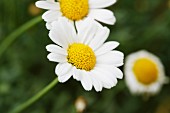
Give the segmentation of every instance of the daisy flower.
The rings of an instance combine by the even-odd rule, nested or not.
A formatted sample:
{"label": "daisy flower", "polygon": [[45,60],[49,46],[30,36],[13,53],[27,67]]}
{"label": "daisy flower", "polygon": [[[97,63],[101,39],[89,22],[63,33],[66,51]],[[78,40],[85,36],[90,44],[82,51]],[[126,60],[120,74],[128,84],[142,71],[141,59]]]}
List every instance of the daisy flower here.
{"label": "daisy flower", "polygon": [[[67,18],[71,23],[75,22],[77,28],[79,26],[79,22],[80,22],[86,19],[86,18],[90,18],[97,21],[112,25],[116,22],[113,12],[109,11],[111,10],[103,9],[104,8],[112,5],[117,1],[115,0],[58,0],[58,2],[55,2],[55,0],[50,0],[44,1],[46,0],[36,1],[36,6],[43,9],[47,9],[48,11],[43,14],[42,17],[47,23],[46,25],[47,29],[50,29],[51,27],[51,22],[58,20],[59,17],[63,17]],[[87,22],[86,24],[88,24]]]}
{"label": "daisy flower", "polygon": [[63,18],[64,19],[59,19],[59,20],[52,23],[52,28],[50,31],[49,35],[50,39],[56,44],[51,44],[46,46],[47,51],[51,52],[47,57],[50,61],[57,62],[58,62],[58,64],[55,69],[55,73],[57,74],[59,82],[65,82],[71,77],[72,77],[78,81],[80,81],[85,90],[90,91],[94,85],[95,90],[97,91],[101,91],[103,87],[109,89],[117,84],[117,78],[122,79],[123,75],[120,69],[116,68],[123,65],[123,60],[124,56],[123,53],[118,51],[114,50],[119,44],[118,42],[112,41],[104,43],[107,38],[108,38],[109,34],[109,29],[106,27],[98,26],[94,21],[90,20],[86,20],[88,24],[82,25],[80,30],[79,28],[77,32],[76,31],[72,25],[67,20]]}
{"label": "daisy flower", "polygon": [[126,59],[125,66],[125,77],[126,83],[128,87],[131,92],[131,93],[136,94],[155,94],[159,92],[163,84],[167,82],[167,77],[166,79],[163,65],[159,59],[159,58],[152,54],[144,50],[141,50],[141,51],[134,53],[130,54]]}

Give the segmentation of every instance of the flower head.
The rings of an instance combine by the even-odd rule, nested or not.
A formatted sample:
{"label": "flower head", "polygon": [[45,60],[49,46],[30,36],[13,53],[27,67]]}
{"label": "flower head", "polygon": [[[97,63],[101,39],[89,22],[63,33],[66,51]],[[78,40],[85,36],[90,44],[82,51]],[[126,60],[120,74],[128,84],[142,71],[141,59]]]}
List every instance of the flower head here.
{"label": "flower head", "polygon": [[[58,17],[63,17],[67,18],[70,22],[75,22],[77,28],[78,26],[79,28],[79,23],[84,22],[85,19],[89,18],[93,20],[95,20],[108,24],[112,25],[114,24],[116,20],[113,13],[110,10],[104,9],[103,8],[110,6],[116,2],[116,0],[96,0],[98,1],[92,0],[58,0],[58,2],[55,2],[55,0],[50,0],[44,1],[46,0],[36,1],[36,6],[43,9],[47,9],[48,11],[43,14],[42,18],[47,22],[46,27],[47,25],[47,29],[51,29],[51,23],[54,21],[56,21],[60,18]],[[88,24],[87,22],[86,24]]]}
{"label": "flower head", "polygon": [[50,31],[49,36],[54,43],[56,43],[56,45],[52,44],[47,46],[47,51],[52,52],[47,56],[50,61],[58,62],[58,65],[56,67],[55,72],[58,76],[59,83],[60,82],[66,82],[69,78],[73,76],[73,78],[81,82],[81,83],[85,90],[91,90],[94,85],[95,90],[97,91],[101,91],[103,87],[109,89],[117,84],[117,78],[121,79],[123,76],[122,72],[116,67],[123,65],[123,60],[124,56],[123,53],[118,51],[114,50],[119,44],[118,42],[112,41],[104,43],[105,41],[108,37],[109,33],[109,29],[105,27],[101,26],[100,26],[93,21],[91,20],[86,20],[89,25],[85,24],[81,24],[81,29],[75,30],[73,26],[64,18],[63,18],[52,23],[52,28]]}
{"label": "flower head", "polygon": [[86,99],[82,96],[80,96],[76,99],[75,104],[75,106],[77,113],[84,113],[82,112],[86,109],[87,103]]}
{"label": "flower head", "polygon": [[162,64],[158,57],[146,51],[142,50],[142,51],[137,52],[129,55],[126,59],[125,66],[125,78],[127,85],[132,93],[137,94],[156,94],[161,88],[164,83],[166,83],[167,80],[166,79],[164,69]]}

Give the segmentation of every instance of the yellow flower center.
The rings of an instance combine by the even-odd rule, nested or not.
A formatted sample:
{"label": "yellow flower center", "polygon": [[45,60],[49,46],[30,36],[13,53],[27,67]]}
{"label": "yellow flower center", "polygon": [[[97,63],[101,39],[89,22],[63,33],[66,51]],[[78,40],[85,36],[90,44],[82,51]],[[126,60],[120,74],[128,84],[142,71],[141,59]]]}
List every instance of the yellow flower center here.
{"label": "yellow flower center", "polygon": [[96,57],[93,51],[89,46],[79,43],[74,43],[70,45],[67,50],[68,54],[67,58],[68,62],[69,63],[76,67],[77,69],[81,69],[84,70],[89,71],[93,69],[96,63]]}
{"label": "yellow flower center", "polygon": [[88,0],[62,0],[58,1],[60,2],[60,9],[63,15],[63,16],[67,17],[67,18],[72,20],[75,21],[83,19],[86,15],[87,17],[87,15],[89,11],[89,7]]}
{"label": "yellow flower center", "polygon": [[135,61],[133,68],[133,71],[136,77],[139,82],[145,85],[148,85],[156,81],[158,77],[158,70],[156,64],[152,61],[146,58],[141,58],[137,60],[136,59],[136,63]]}

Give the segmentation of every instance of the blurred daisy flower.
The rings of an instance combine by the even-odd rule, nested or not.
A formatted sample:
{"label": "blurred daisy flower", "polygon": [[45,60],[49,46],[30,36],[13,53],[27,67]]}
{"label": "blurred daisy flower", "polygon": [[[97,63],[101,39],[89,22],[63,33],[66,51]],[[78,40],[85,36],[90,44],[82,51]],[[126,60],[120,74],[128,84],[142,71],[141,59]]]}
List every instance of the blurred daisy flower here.
{"label": "blurred daisy flower", "polygon": [[167,82],[167,78],[166,78],[163,65],[159,59],[159,58],[152,54],[144,50],[141,50],[141,51],[134,53],[133,53],[128,56],[127,56],[125,64],[125,78],[127,85],[131,92],[131,93],[138,94],[155,94],[159,92],[163,84]]}
{"label": "blurred daisy flower", "polygon": [[[47,9],[48,11],[43,14],[42,17],[47,23],[46,24],[47,29],[50,29],[51,27],[51,22],[58,20],[59,17],[64,17],[68,19],[71,23],[75,22],[77,28],[79,26],[79,22],[80,22],[88,18],[102,22],[106,24],[108,24],[113,25],[116,21],[113,12],[109,11],[111,10],[103,9],[104,8],[112,5],[117,1],[115,0],[77,0],[58,0],[58,2],[55,2],[55,0],[50,0],[44,1],[46,0],[36,1],[36,6],[43,9]],[[86,24],[88,24],[87,22]]]}
{"label": "blurred daisy flower", "polygon": [[117,84],[117,78],[122,79],[123,75],[120,69],[116,68],[118,67],[122,65],[123,65],[123,60],[124,56],[123,53],[118,51],[114,50],[119,44],[118,42],[112,41],[111,41],[104,43],[108,37],[110,32],[108,28],[100,26],[90,19],[91,20],[86,20],[88,24],[82,24],[81,29],[80,29],[76,32],[75,28],[65,18],[63,18],[52,23],[52,28],[50,31],[49,36],[52,41],[57,44],[51,44],[46,47],[47,51],[52,52],[46,57],[51,61],[58,62],[58,65],[56,67],[55,72],[58,76],[59,83],[60,82],[66,82],[69,78],[73,76],[73,78],[81,82],[81,83],[85,90],[91,90],[94,85],[95,90],[97,91],[101,91],[103,87],[109,89]]}

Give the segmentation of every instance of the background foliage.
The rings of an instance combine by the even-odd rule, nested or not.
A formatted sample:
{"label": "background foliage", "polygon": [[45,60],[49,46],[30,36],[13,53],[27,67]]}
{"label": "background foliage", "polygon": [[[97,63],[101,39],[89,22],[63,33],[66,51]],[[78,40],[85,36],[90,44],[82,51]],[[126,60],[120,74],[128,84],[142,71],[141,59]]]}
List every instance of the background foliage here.
{"label": "background foliage", "polygon": [[[54,70],[56,64],[48,61],[46,57],[48,53],[45,48],[46,45],[51,43],[51,41],[48,37],[48,32],[45,27],[45,22],[42,22],[32,28],[24,33],[7,49],[0,60],[0,113],[6,113],[11,109],[23,102],[35,94],[56,77]],[[138,50],[145,49],[160,57],[165,67],[167,75],[170,75],[170,35],[170,0],[119,0],[115,5],[108,8],[113,10],[117,19],[117,23],[113,26],[108,26],[111,30],[111,34],[108,40],[115,40],[120,42],[119,50],[123,51],[127,55]],[[75,113],[74,103],[77,97],[82,96],[87,100],[87,108],[84,113],[170,113],[170,84],[165,85],[159,94],[146,100],[141,96],[135,96],[131,95],[124,82],[124,79],[119,81],[116,87],[115,87],[110,90],[105,89],[101,92],[97,94],[94,90],[87,93],[82,87],[80,83],[75,80],[71,79],[64,84],[58,84],[54,89],[33,105],[24,111],[24,113]],[[38,15],[44,12],[37,9],[33,5],[36,0],[27,0],[23,1],[19,0],[0,0],[0,43],[4,40],[6,36],[23,24]],[[123,67],[121,67],[122,71]]]}

